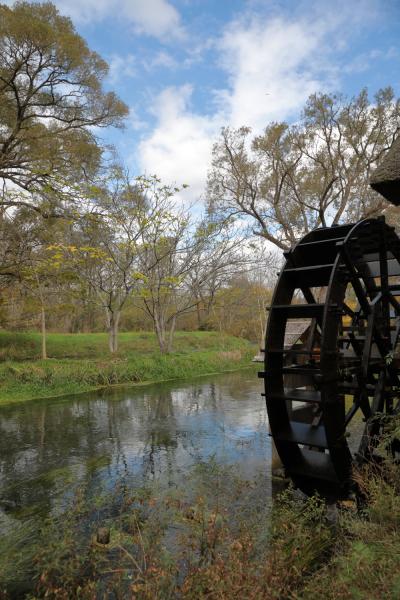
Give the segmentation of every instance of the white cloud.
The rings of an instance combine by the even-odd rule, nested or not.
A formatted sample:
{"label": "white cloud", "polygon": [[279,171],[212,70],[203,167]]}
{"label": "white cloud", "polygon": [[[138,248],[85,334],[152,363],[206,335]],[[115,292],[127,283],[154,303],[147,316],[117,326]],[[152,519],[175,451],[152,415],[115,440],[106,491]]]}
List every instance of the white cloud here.
{"label": "white cloud", "polygon": [[179,184],[187,183],[191,186],[188,192],[191,198],[197,199],[204,190],[205,174],[209,165],[210,157],[214,136],[220,125],[219,116],[209,117],[193,113],[190,109],[190,100],[193,89],[188,84],[178,88],[170,87],[164,90],[157,99],[152,110],[158,119],[156,127],[149,137],[143,139],[139,146],[138,153],[141,168],[143,172],[151,173],[156,172],[165,183],[175,182]]}
{"label": "white cloud", "polygon": [[227,84],[212,91],[215,104],[215,112],[211,114],[193,110],[190,105],[191,96],[196,91],[190,86],[165,89],[155,101],[153,111],[157,118],[154,130],[141,141],[138,154],[141,168],[150,173],[156,172],[167,182],[173,181],[189,183],[193,199],[203,192],[211,159],[211,149],[222,125],[237,127],[244,125],[252,127],[255,133],[260,132],[270,121],[296,118],[309,95],[318,91],[330,91],[340,89],[340,56],[357,29],[376,18],[376,0],[358,0],[349,7],[344,0],[339,0],[339,4],[329,7],[326,3],[317,2],[302,16],[292,15],[268,17],[259,14],[243,15],[227,26],[215,46],[220,67],[226,74]]}
{"label": "white cloud", "polygon": [[305,23],[291,23],[276,19],[269,22],[237,21],[226,29],[221,41],[217,47],[220,53],[220,65],[228,75],[229,87],[214,91],[216,111],[211,115],[198,114],[189,107],[193,89],[190,85],[165,89],[155,101],[152,111],[157,117],[157,123],[152,133],[141,141],[138,152],[140,165],[146,172],[156,172],[166,181],[188,182],[193,199],[197,197],[204,191],[207,171],[210,165],[212,147],[222,125],[242,126],[247,125],[259,130],[272,119],[283,119],[290,113],[300,108],[309,94],[324,86],[322,80],[318,80],[312,67],[319,41],[313,34],[312,25]]}
{"label": "white cloud", "polygon": [[270,121],[296,118],[309,95],[315,92],[340,90],[341,75],[344,71],[340,58],[353,38],[355,32],[378,18],[378,0],[356,0],[350,5],[343,0],[334,6],[320,0],[314,3],[310,0],[309,9],[301,14],[275,13],[273,17],[254,13],[241,16],[226,26],[219,40],[207,40],[207,47],[215,49],[218,65],[222,72],[221,81],[228,81],[212,91],[215,109],[213,114],[205,114],[192,108],[191,100],[196,90],[190,85],[164,89],[151,108],[156,121],[153,131],[141,140],[138,151],[139,165],[143,171],[159,174],[165,182],[184,182],[190,184],[190,199],[195,200],[203,193],[210,164],[212,147],[223,125],[238,127],[244,125],[250,126],[258,134]]}
{"label": "white cloud", "polygon": [[231,25],[225,32],[220,45],[222,55],[221,64],[228,71],[231,87],[216,94],[219,102],[226,109],[230,124],[236,127],[246,124],[257,129],[263,127],[270,120],[277,120],[286,118],[297,111],[311,93],[322,87],[326,87],[326,83],[318,76],[321,47],[320,35],[312,22],[291,22],[281,19],[275,19],[267,23],[253,19],[249,24],[239,21]]}
{"label": "white cloud", "polygon": [[114,54],[108,58],[109,70],[108,76],[107,78],[110,84],[114,85],[122,79],[129,78],[135,76],[137,69],[136,61],[135,57],[131,53],[123,56]]}
{"label": "white cloud", "polygon": [[166,0],[55,0],[55,3],[63,14],[67,14],[76,22],[88,22],[101,21],[107,18],[120,18],[131,24],[136,32],[164,39],[178,39],[184,37],[184,29],[181,23],[180,15],[173,5]]}
{"label": "white cloud", "polygon": [[167,52],[163,50],[161,50],[154,55],[151,59],[147,59],[143,61],[143,66],[149,71],[150,71],[156,68],[174,69],[180,66],[173,56]]}
{"label": "white cloud", "polygon": [[146,128],[147,124],[147,122],[141,119],[138,115],[136,108],[131,106],[130,108],[129,106],[129,114],[127,119],[127,123],[128,127],[135,131],[141,130]]}
{"label": "white cloud", "polygon": [[375,49],[360,54],[347,63],[343,68],[344,72],[351,74],[364,72],[371,68],[371,63],[374,62],[390,60],[394,58],[398,58],[399,54],[398,49],[391,45],[387,50]]}
{"label": "white cloud", "polygon": [[138,32],[148,34],[157,37],[170,37],[179,38],[183,37],[183,29],[180,22],[180,16],[176,9],[166,0],[126,0],[123,2],[125,15],[134,23],[135,27]]}
{"label": "white cloud", "polygon": [[106,57],[109,65],[108,82],[114,86],[120,83],[127,78],[132,78],[142,73],[143,69],[149,72],[155,69],[176,69],[179,65],[172,55],[162,49],[154,54],[149,58],[139,58],[130,53],[122,55],[118,54],[112,54]]}

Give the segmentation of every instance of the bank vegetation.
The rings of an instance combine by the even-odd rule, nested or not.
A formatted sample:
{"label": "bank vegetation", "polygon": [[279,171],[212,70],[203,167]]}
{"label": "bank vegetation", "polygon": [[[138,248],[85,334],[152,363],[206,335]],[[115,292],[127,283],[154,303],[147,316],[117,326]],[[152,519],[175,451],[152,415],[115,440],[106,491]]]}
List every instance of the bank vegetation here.
{"label": "bank vegetation", "polygon": [[[222,467],[212,460],[198,465],[186,476],[184,485],[167,489],[150,485],[133,491],[120,484],[113,495],[106,493],[94,498],[84,489],[80,490],[67,514],[49,517],[38,531],[31,532],[30,541],[26,543],[26,526],[11,537],[3,535],[0,543],[3,598],[86,600],[114,597],[141,600],[163,600],[179,598],[190,600],[244,598],[252,600],[343,600],[383,598],[393,600],[399,598],[400,538],[400,467],[387,457],[381,464],[369,465],[354,473],[358,488],[358,497],[328,507],[323,499],[316,497],[306,498],[289,487],[279,493],[283,483],[272,482],[276,495],[272,504],[270,484],[264,472],[247,480],[233,467]],[[398,424],[389,435],[399,437]]]}

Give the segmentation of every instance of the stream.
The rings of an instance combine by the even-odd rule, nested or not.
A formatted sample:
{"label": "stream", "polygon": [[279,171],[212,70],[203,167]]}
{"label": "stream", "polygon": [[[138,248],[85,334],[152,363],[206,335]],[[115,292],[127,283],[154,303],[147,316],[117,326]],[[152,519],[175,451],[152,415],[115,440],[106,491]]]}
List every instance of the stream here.
{"label": "stream", "polygon": [[190,381],[162,383],[146,386],[103,390],[93,393],[5,406],[0,409],[0,531],[8,534],[18,521],[39,518],[65,509],[79,486],[93,492],[110,491],[122,482],[131,489],[154,483],[164,486],[177,486],[182,484],[193,466],[212,460],[219,465],[232,465],[245,477],[251,477],[262,471],[270,481],[271,448],[265,404],[260,394],[262,387],[253,369],[238,372],[199,378]]}

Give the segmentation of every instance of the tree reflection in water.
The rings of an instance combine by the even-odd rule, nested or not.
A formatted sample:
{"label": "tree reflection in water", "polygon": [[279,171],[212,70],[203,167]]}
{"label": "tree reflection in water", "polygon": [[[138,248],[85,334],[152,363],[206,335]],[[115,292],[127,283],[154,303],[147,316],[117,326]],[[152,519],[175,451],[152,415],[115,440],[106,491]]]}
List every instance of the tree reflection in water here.
{"label": "tree reflection in water", "polygon": [[116,484],[133,487],[156,481],[163,485],[175,485],[183,480],[193,465],[207,461],[211,457],[223,464],[236,464],[247,476],[270,463],[270,448],[264,403],[260,395],[260,384],[252,371],[234,373],[188,382],[161,384],[146,387],[105,390],[92,394],[4,407],[0,410],[0,509],[14,518],[24,519],[30,513],[43,515],[66,505],[78,486],[87,490],[87,494],[95,494],[104,489],[111,490]]}

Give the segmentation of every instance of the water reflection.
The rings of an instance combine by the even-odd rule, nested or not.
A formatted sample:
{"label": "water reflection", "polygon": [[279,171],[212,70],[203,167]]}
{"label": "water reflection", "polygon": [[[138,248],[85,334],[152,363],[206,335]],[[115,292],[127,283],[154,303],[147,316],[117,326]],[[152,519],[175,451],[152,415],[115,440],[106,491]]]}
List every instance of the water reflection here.
{"label": "water reflection", "polygon": [[3,510],[3,524],[7,521],[4,511],[23,518],[30,511],[48,512],[65,502],[77,485],[92,489],[112,488],[116,481],[124,481],[127,485],[138,486],[150,481],[158,481],[169,486],[181,483],[191,466],[214,456],[218,463],[235,464],[249,477],[261,468],[266,470],[270,460],[270,441],[267,434],[265,405],[260,396],[260,386],[253,372],[241,372],[196,381],[104,392],[1,408],[0,416],[0,506]]}

